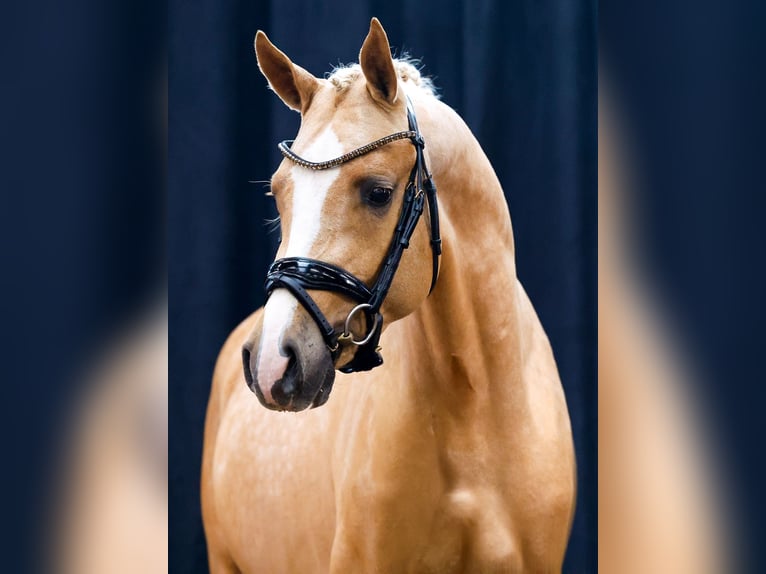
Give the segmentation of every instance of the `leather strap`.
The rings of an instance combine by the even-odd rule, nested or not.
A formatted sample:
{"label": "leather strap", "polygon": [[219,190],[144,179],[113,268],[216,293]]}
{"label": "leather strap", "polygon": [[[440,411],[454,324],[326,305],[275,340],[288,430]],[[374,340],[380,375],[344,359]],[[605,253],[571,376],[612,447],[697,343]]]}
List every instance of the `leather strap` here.
{"label": "leather strap", "polygon": [[436,187],[427,166],[423,152],[426,143],[420,134],[415,113],[410,99],[407,97],[407,113],[410,130],[414,131],[417,135],[413,140],[416,150],[416,163],[414,169],[417,170],[415,175],[417,179],[416,184],[418,189],[426,194],[429,211],[429,216],[431,232],[432,264],[432,280],[429,293],[433,291],[438,277],[440,257],[442,251],[440,233]]}
{"label": "leather strap", "polygon": [[410,130],[395,133],[381,138],[345,154],[333,159],[320,162],[314,162],[304,159],[291,150],[294,140],[286,140],[278,144],[278,148],[284,157],[303,167],[314,170],[323,170],[338,166],[351,160],[366,154],[380,147],[397,140],[411,138],[418,134],[414,131]]}
{"label": "leather strap", "polygon": [[[271,279],[272,275],[290,276],[299,280],[305,288],[310,289],[335,291],[345,295],[359,303],[368,302],[372,295],[367,286],[357,278],[340,267],[318,260],[301,257],[281,258],[274,262],[268,272],[268,278]],[[273,289],[267,281],[267,295]]]}
{"label": "leather strap", "polygon": [[317,324],[324,340],[331,352],[338,353],[337,336],[334,328],[329,322],[316,304],[313,299],[303,287],[299,278],[281,274],[269,275],[269,286],[271,291],[276,288],[282,287],[290,291],[307,311]]}

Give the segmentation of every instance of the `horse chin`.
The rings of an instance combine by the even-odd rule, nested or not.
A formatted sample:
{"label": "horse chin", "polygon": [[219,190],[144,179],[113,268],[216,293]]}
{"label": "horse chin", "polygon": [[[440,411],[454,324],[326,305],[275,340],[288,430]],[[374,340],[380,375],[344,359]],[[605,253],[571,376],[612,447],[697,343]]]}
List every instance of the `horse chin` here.
{"label": "horse chin", "polygon": [[298,353],[296,358],[288,369],[284,376],[294,376],[295,380],[293,384],[295,390],[289,402],[281,401],[284,410],[297,412],[309,408],[315,408],[326,403],[332,389],[335,377],[335,370],[330,352],[324,344],[310,346],[308,350]]}
{"label": "horse chin", "polygon": [[325,375],[311,404],[311,408],[319,407],[323,405],[328,401],[333,385],[335,378],[335,370],[333,365],[329,370],[325,372]]}
{"label": "horse chin", "polygon": [[[318,364],[312,365],[308,368],[299,366],[297,361],[294,368],[296,369],[294,386],[295,390],[290,397],[280,397],[279,405],[270,405],[261,400],[262,404],[268,408],[284,411],[295,412],[318,407],[326,403],[329,398],[335,378],[335,370],[329,352],[326,352],[327,357],[322,359]],[[292,376],[289,366],[285,376]],[[271,394],[276,395],[277,391],[273,389]]]}

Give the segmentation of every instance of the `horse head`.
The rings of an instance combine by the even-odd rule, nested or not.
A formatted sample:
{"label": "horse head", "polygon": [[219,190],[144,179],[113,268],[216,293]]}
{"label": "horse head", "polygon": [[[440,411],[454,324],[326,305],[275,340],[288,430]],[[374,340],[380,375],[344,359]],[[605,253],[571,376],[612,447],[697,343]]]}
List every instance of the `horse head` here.
{"label": "horse head", "polygon": [[[328,79],[320,79],[294,63],[259,30],[254,41],[258,64],[272,89],[288,107],[301,114],[301,127],[292,145],[282,150],[286,156],[271,179],[271,190],[280,216],[283,238],[276,255],[277,262],[311,260],[335,266],[360,282],[358,289],[371,288],[384,271],[398,230],[422,151],[412,133],[412,117],[409,126],[404,67],[392,59],[388,39],[378,20],[373,19],[359,56],[360,64],[336,70]],[[395,275],[387,287],[375,314],[350,312],[360,303],[344,291],[298,287],[283,281],[273,288],[257,324],[242,347],[245,378],[263,405],[270,409],[298,411],[327,402],[337,370],[354,359],[357,347],[342,340],[333,345],[328,331],[344,332],[349,342],[380,335],[374,332],[414,311],[427,296],[438,269],[438,253],[429,238],[428,225],[420,223],[406,239],[408,247],[394,267]],[[392,134],[402,136],[330,167],[316,164],[342,156]],[[407,64],[408,73],[418,72]]]}

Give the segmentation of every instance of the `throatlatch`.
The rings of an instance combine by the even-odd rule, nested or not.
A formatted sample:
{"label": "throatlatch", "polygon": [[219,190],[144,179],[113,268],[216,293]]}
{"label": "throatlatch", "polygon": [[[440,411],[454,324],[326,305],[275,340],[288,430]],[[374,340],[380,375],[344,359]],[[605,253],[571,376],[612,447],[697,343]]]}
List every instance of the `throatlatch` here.
{"label": "throatlatch", "polygon": [[[374,285],[370,288],[352,274],[338,266],[306,257],[292,257],[276,260],[269,269],[265,286],[267,299],[275,289],[284,288],[292,293],[317,324],[335,361],[345,345],[354,345],[358,347],[351,361],[338,369],[345,373],[371,370],[383,363],[379,345],[383,322],[380,308],[387,295],[404,251],[409,243],[427,202],[429,211],[433,270],[430,291],[434,288],[438,276],[441,248],[436,187],[427,168],[423,152],[425,144],[420,134],[411,101],[407,97],[407,111],[409,130],[395,133],[370,143],[332,160],[321,162],[313,162],[303,159],[291,150],[292,140],[281,142],[278,147],[283,156],[306,169],[321,170],[333,168],[364,155],[386,144],[402,139],[410,139],[416,150],[416,160],[405,189],[402,207],[390,246]],[[326,318],[307,290],[333,291],[348,297],[358,303],[348,314],[343,331],[339,334]],[[350,330],[351,319],[358,313],[364,314],[368,331],[364,339],[356,340]]]}

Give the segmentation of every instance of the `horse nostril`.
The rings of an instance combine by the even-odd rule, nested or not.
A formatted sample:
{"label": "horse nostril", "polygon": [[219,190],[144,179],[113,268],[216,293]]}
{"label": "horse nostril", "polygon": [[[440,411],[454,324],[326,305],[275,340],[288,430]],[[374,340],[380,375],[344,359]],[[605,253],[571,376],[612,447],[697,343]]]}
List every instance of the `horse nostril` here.
{"label": "horse nostril", "polygon": [[246,344],[242,349],[242,353],[243,369],[246,382],[251,391],[253,391],[261,402],[264,403],[264,396],[256,380],[255,373],[255,367],[252,363],[252,355],[249,346]]}
{"label": "horse nostril", "polygon": [[251,369],[250,360],[250,351],[245,345],[242,349],[242,354],[243,368],[246,381],[248,386],[252,388],[254,377]]}
{"label": "horse nostril", "polygon": [[271,390],[272,397],[282,407],[289,405],[293,398],[300,393],[302,383],[299,363],[296,359],[296,355],[290,347],[285,350],[289,362],[282,378],[275,382]]}

